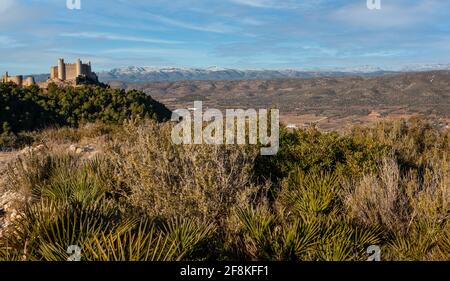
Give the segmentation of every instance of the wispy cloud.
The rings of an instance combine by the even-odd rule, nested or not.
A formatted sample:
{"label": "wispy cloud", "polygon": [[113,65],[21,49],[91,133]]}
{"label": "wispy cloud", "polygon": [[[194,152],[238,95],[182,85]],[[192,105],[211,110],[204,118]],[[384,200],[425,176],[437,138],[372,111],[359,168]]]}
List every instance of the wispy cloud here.
{"label": "wispy cloud", "polygon": [[122,65],[149,65],[156,64],[204,67],[212,65],[241,68],[254,67],[270,68],[277,67],[302,68],[329,67],[344,67],[354,65],[395,65],[418,62],[450,62],[450,20],[448,16],[450,1],[438,0],[382,0],[382,9],[378,11],[367,10],[366,0],[156,0],[149,1],[135,0],[109,0],[83,1],[82,10],[67,10],[64,0],[0,0],[0,49],[5,50],[9,55],[0,57],[0,72],[6,70],[18,73],[43,72],[60,55],[72,60],[78,57],[91,59],[96,67],[107,68]]}
{"label": "wispy cloud", "polygon": [[100,51],[100,53],[105,54],[110,54],[129,55],[131,54],[140,56],[145,55],[153,55],[176,56],[187,56],[198,55],[201,53],[186,49],[178,49],[158,48],[116,48],[112,49],[108,49]]}
{"label": "wispy cloud", "polygon": [[9,10],[16,5],[16,1],[14,0],[2,0],[1,4],[0,5],[0,15],[2,15],[8,10]]}
{"label": "wispy cloud", "polygon": [[169,17],[153,14],[149,14],[153,20],[169,25],[176,27],[193,30],[205,32],[222,33],[231,33],[236,31],[234,27],[221,23],[209,23],[204,25],[196,24],[179,20],[174,19]]}
{"label": "wispy cloud", "polygon": [[231,2],[242,5],[247,6],[261,8],[266,8],[275,7],[274,4],[274,2],[270,0],[230,0]]}
{"label": "wispy cloud", "polygon": [[14,24],[26,22],[30,21],[41,15],[41,11],[35,10],[35,11],[30,7],[17,0],[0,0],[0,30],[7,29]]}
{"label": "wispy cloud", "polygon": [[121,41],[140,42],[144,43],[167,44],[180,44],[184,42],[179,41],[167,40],[151,38],[134,36],[130,36],[117,34],[106,33],[92,32],[76,32],[74,33],[61,33],[60,36],[65,37],[84,38],[91,39],[104,40]]}
{"label": "wispy cloud", "polygon": [[238,5],[256,8],[273,9],[307,9],[314,8],[319,9],[322,4],[327,1],[321,0],[304,0],[300,1],[294,0],[227,0],[230,2]]}
{"label": "wispy cloud", "polygon": [[18,42],[10,37],[2,35],[0,35],[0,48],[15,48],[22,47],[25,45],[23,44]]}

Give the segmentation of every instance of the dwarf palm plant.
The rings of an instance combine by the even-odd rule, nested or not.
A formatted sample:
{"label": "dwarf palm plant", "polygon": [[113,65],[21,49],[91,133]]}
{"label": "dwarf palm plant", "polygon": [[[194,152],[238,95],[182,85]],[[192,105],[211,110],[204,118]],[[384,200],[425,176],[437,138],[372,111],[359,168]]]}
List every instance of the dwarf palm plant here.
{"label": "dwarf palm plant", "polygon": [[293,172],[290,175],[283,184],[283,190],[281,198],[288,207],[298,214],[317,214],[330,212],[333,208],[338,199],[338,194],[340,186],[337,175],[328,173],[310,173],[306,174],[298,169]]}
{"label": "dwarf palm plant", "polygon": [[193,259],[202,258],[202,256],[206,256],[205,250],[207,250],[205,242],[213,236],[216,227],[213,223],[203,222],[193,219],[188,220],[186,219],[175,218],[168,221],[162,228],[163,232],[168,238],[171,243],[175,245],[177,254],[185,259]]}
{"label": "dwarf palm plant", "polygon": [[89,206],[77,205],[68,205],[63,203],[47,200],[42,200],[41,202],[28,206],[14,226],[11,232],[4,244],[9,244],[8,250],[12,250],[19,251],[23,258],[27,260],[65,260],[69,257],[66,252],[68,247],[72,245],[77,245],[82,246],[86,240],[105,231],[114,231],[119,233],[125,231],[129,226],[125,223],[119,223],[117,211],[107,202],[101,202],[97,204]]}
{"label": "dwarf palm plant", "polygon": [[85,253],[85,259],[93,261],[170,261],[180,260],[183,254],[178,252],[175,243],[171,241],[169,237],[163,233],[157,230],[155,226],[147,221],[143,221],[137,228],[131,228],[124,232],[111,231],[110,233],[102,232],[94,236],[84,245]]}

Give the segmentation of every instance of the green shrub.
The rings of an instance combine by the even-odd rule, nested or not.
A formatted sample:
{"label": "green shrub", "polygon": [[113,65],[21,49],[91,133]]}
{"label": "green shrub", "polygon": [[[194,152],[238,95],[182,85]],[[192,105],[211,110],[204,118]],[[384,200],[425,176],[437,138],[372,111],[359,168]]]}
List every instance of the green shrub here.
{"label": "green shrub", "polygon": [[95,86],[71,87],[58,87],[54,84],[49,85],[48,90],[40,89],[36,86],[20,88],[11,83],[0,83],[0,121],[2,125],[0,133],[12,131],[12,132],[29,131],[44,128],[50,125],[70,126],[75,127],[85,123],[92,123],[99,121],[108,124],[121,123],[126,120],[134,117],[145,118],[151,118],[159,121],[168,120],[171,113],[165,106],[151,98],[141,91],[132,90],[127,92],[123,90],[113,89],[107,87]]}
{"label": "green shrub", "polygon": [[310,128],[306,130],[301,130],[289,131],[282,129],[280,133],[280,149],[277,155],[268,157],[260,156],[256,163],[256,175],[260,178],[270,178],[275,183],[288,176],[290,172],[298,169],[304,172],[315,171],[332,172],[336,172],[345,176],[349,176],[356,177],[366,172],[374,170],[376,166],[376,160],[389,152],[389,146],[372,141],[361,141],[351,136],[342,136],[337,133],[323,133],[314,128]]}

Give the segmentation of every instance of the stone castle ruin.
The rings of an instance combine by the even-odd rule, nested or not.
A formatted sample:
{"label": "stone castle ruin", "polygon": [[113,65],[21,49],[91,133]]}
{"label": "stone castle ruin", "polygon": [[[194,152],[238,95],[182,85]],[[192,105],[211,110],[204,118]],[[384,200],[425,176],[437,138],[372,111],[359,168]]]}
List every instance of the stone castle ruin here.
{"label": "stone castle ruin", "polygon": [[[63,58],[59,58],[57,66],[52,66],[50,69],[50,75],[49,79],[45,82],[37,83],[41,88],[47,88],[50,83],[73,85],[74,86],[86,84],[95,84],[99,82],[96,74],[92,72],[91,63],[83,64],[81,60],[77,59],[74,64],[66,64]],[[1,82],[6,83],[10,82],[14,83],[19,87],[25,87],[37,84],[36,83],[34,77],[30,76],[24,80],[23,75],[13,76],[9,76],[7,71],[6,74],[2,76]]]}
{"label": "stone castle ruin", "polygon": [[28,77],[24,80],[22,75],[13,76],[9,76],[8,72],[6,72],[5,75],[2,76],[2,83],[6,83],[10,82],[14,83],[19,87],[24,87],[34,85],[35,83],[34,77],[30,76],[31,77]]}
{"label": "stone castle ruin", "polygon": [[83,82],[94,82],[98,83],[98,78],[96,74],[92,71],[91,67],[91,63],[83,64],[81,60],[78,58],[74,64],[69,64],[65,63],[63,58],[60,58],[57,66],[53,66],[50,70],[50,77],[49,82],[55,81],[68,82],[77,85]]}

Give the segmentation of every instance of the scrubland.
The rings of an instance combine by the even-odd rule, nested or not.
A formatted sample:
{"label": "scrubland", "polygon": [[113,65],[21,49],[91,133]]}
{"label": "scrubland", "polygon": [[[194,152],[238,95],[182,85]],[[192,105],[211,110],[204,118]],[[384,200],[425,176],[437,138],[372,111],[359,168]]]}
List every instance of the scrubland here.
{"label": "scrubland", "polygon": [[[260,156],[258,146],[173,145],[170,135],[173,124],[145,119],[130,119],[119,124],[94,123],[75,127],[48,128],[40,131],[26,133],[29,145],[33,147],[42,144],[43,148],[37,151],[29,150],[8,163],[2,176],[1,194],[12,193],[17,195],[11,204],[16,213],[0,239],[0,260],[36,261],[68,260],[67,248],[71,245],[80,246],[82,260],[94,261],[239,260],[262,261],[326,261],[367,260],[366,248],[371,245],[380,245],[382,260],[450,260],[450,132],[433,129],[426,121],[415,119],[397,122],[379,123],[371,127],[356,127],[342,134],[322,132],[314,127],[293,131],[281,129],[280,150],[276,156]],[[96,153],[73,151],[70,146],[90,144]]]}

